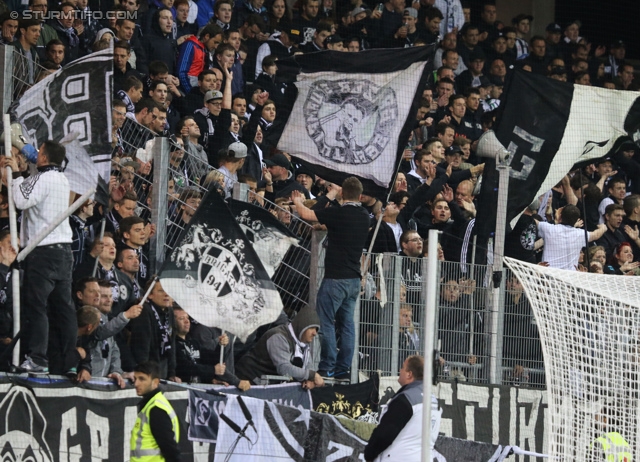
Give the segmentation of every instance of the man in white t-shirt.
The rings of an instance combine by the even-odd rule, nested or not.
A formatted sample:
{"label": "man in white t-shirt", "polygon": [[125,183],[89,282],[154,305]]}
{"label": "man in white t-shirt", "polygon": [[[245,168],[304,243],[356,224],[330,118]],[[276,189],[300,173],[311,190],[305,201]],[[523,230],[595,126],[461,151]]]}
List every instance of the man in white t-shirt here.
{"label": "man in white t-shirt", "polygon": [[[574,227],[580,218],[580,211],[575,205],[568,205],[560,208],[556,212],[556,222],[560,224],[553,224],[537,221],[539,236],[544,239],[543,255],[542,260],[547,263],[549,267],[570,270],[576,270],[578,265],[580,251],[585,245],[585,235],[583,229]],[[597,240],[604,234],[607,229],[605,225],[600,224],[596,230],[588,233],[588,241],[591,242]]]}

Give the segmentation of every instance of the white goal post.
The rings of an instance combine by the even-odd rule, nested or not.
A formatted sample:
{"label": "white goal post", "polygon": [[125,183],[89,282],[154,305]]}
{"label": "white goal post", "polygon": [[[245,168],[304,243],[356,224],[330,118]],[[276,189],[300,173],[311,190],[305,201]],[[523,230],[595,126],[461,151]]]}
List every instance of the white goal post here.
{"label": "white goal post", "polygon": [[554,269],[505,258],[505,263],[521,282],[533,309],[540,334],[544,358],[549,407],[548,432],[549,438],[548,453],[551,460],[578,461],[628,461],[635,460],[640,438],[640,278],[632,276],[613,276]]}

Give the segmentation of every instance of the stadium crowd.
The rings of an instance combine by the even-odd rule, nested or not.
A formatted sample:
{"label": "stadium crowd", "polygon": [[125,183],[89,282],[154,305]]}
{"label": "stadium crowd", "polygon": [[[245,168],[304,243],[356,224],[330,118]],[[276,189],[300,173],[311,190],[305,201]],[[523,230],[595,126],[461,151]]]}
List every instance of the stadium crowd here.
{"label": "stadium crowd", "polygon": [[[530,36],[532,16],[521,13],[505,24],[493,2],[484,4],[479,18],[471,18],[470,8],[458,0],[389,0],[376,6],[357,1],[303,0],[296,2],[252,0],[168,0],[96,2],[107,19],[97,21],[93,1],[81,0],[61,3],[31,0],[26,7],[11,0],[0,2],[1,43],[16,47],[16,76],[22,84],[13,96],[81,56],[113,46],[113,160],[109,207],[87,201],[48,245],[62,247],[44,250],[72,256],[73,261],[53,272],[33,275],[48,281],[24,299],[25,333],[23,370],[36,373],[67,373],[81,380],[103,375],[121,382],[138,362],[158,361],[163,379],[230,383],[247,390],[257,373],[288,374],[308,387],[323,385],[323,378],[348,376],[355,343],[353,314],[361,283],[348,262],[371,245],[374,253],[390,252],[405,257],[402,269],[400,337],[403,354],[400,363],[420,347],[413,320],[421,319],[421,263],[429,230],[442,230],[438,258],[452,263],[442,280],[439,328],[442,342],[441,363],[475,365],[486,353],[480,278],[471,279],[462,268],[470,262],[480,182],[484,167],[476,152],[479,137],[494,124],[506,76],[516,68],[574,84],[635,91],[634,68],[627,61],[623,41],[597,47],[580,34],[581,21],[547,25],[545,36]],[[328,226],[329,238],[328,278],[336,285],[319,293],[319,313],[302,311],[289,323],[285,315],[253,345],[235,349],[233,336],[194,322],[156,282],[145,305],[137,301],[155,281],[149,273],[149,241],[158,230],[143,210],[151,199],[148,180],[153,174],[152,145],[156,137],[170,137],[169,222],[167,245],[173,247],[201,200],[201,193],[188,185],[215,182],[227,198],[236,182],[248,183],[256,204],[274,203],[281,207],[278,219],[291,222],[287,211]],[[288,85],[279,78],[277,61],[296,54],[332,50],[349,53],[378,49],[423,46],[437,43],[434,69],[417,108],[415,123],[388,199],[375,197],[353,183],[343,188],[327,182],[275,147],[285,124],[280,116],[291,103]],[[505,256],[572,270],[631,275],[640,274],[640,160],[636,143],[620,143],[608,158],[570,173],[548,193],[530,205],[506,239]],[[503,355],[519,378],[526,368],[542,368],[542,357],[531,310],[517,281],[509,280]],[[19,185],[31,182],[25,161],[19,156],[2,161],[17,173],[13,195],[22,214],[22,240],[33,238],[34,229],[25,230],[26,223],[41,225],[48,202],[68,198],[61,180],[58,199],[49,193],[36,200]],[[0,330],[2,349],[11,347],[11,266],[15,258],[8,231],[8,194],[3,188],[0,205],[0,275],[4,276]],[[360,325],[363,362],[376,369],[375,345],[385,333],[369,327],[382,321],[380,287],[363,284],[364,317]],[[57,142],[40,147],[37,164],[40,173],[59,174],[61,161]],[[25,268],[25,282],[30,270],[57,256],[35,253]],[[313,345],[318,329],[322,347],[331,351],[319,352]],[[98,240],[101,218],[106,217],[106,234]],[[338,344],[332,332],[334,323],[341,335]],[[359,218],[370,220],[361,234]],[[345,295],[338,301],[331,297],[344,288]],[[6,354],[1,365],[5,370],[10,365]],[[346,281],[357,279],[355,291]],[[61,301],[63,292],[74,298]],[[223,346],[225,360],[218,361]]]}

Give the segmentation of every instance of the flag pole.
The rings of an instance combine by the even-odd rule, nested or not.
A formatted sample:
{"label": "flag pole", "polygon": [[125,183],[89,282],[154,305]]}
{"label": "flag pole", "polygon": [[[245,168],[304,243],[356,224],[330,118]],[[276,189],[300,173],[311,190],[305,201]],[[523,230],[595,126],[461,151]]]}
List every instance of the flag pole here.
{"label": "flag pole", "polygon": [[[105,230],[106,224],[106,215],[102,218],[101,223],[101,229],[99,237],[99,242],[102,242],[104,237]],[[92,273],[92,277],[96,276],[99,260],[99,254],[96,258],[93,269]]]}
{"label": "flag pole", "polygon": [[[9,219],[10,239],[11,245],[17,254],[19,250],[16,211],[15,204],[13,200],[12,181],[12,170],[10,166],[6,167],[7,190]],[[21,326],[20,319],[21,308],[20,303],[20,283],[19,270],[15,266],[11,270],[12,279],[13,325],[13,336],[16,337],[20,331]],[[3,114],[4,140],[5,157],[12,158],[12,152],[10,118],[9,114]],[[16,340],[12,354],[12,364],[17,366],[20,362],[20,358],[19,354],[20,350],[19,340]]]}
{"label": "flag pole", "polygon": [[[222,364],[223,364],[224,354],[224,345],[220,344],[220,358],[219,363]],[[225,335],[225,331],[223,329],[221,335]]]}
{"label": "flag pole", "polygon": [[96,189],[95,187],[91,188],[71,205],[70,207],[56,216],[52,223],[51,223],[44,229],[34,237],[27,247],[26,247],[18,254],[17,259],[18,262],[23,261],[30,252],[45,238],[65,220],[77,210],[88,198],[95,193]]}
{"label": "flag pole", "polygon": [[153,282],[150,285],[143,297],[139,303],[139,305],[144,305],[157,282],[160,280],[157,276],[153,278]]}
{"label": "flag pole", "polygon": [[[370,256],[378,233],[380,228],[382,219],[384,214],[381,212],[377,220],[375,229],[368,249],[365,258],[362,276],[362,279],[366,278],[369,271],[368,268],[369,268]],[[402,157],[397,165],[394,176],[393,175],[392,185],[389,189],[386,198],[385,203],[388,203],[391,194],[402,162]]]}

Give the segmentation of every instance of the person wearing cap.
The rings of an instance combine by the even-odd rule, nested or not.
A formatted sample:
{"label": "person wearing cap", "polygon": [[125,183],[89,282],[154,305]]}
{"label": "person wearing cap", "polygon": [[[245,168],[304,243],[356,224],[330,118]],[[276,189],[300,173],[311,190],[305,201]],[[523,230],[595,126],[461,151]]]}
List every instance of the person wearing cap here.
{"label": "person wearing cap", "polygon": [[219,163],[220,167],[217,169],[224,174],[226,178],[225,185],[225,194],[227,198],[231,197],[233,189],[233,185],[238,182],[238,172],[242,167],[247,156],[247,148],[244,143],[237,141],[230,144],[228,148],[221,153],[218,157],[221,159]]}
{"label": "person wearing cap", "polygon": [[486,54],[486,59],[490,62],[496,59],[501,59],[505,64],[508,68],[512,68],[515,61],[515,57],[510,53],[508,52],[507,45],[507,41],[504,32],[500,31],[493,35],[492,41],[490,43],[490,48],[487,49]]}
{"label": "person wearing cap", "polygon": [[333,34],[328,37],[325,41],[325,45],[328,50],[337,51],[346,51],[343,44],[344,40],[341,36],[337,34]]}
{"label": "person wearing cap", "polygon": [[291,171],[291,164],[288,158],[283,153],[276,153],[273,157],[265,160],[266,168],[263,169],[263,177],[266,183],[265,199],[275,203],[275,199],[282,197],[290,197],[293,191],[298,191],[308,199],[310,198],[309,193],[302,185],[295,180]]}
{"label": "person wearing cap", "polygon": [[277,107],[284,103],[284,93],[286,88],[286,84],[276,80],[276,74],[278,69],[277,64],[277,57],[269,55],[263,59],[262,64],[263,72],[254,80],[254,85],[266,92],[270,95],[270,99],[273,100]]}
{"label": "person wearing cap", "polygon": [[558,57],[562,57],[559,46],[562,35],[562,29],[560,25],[556,23],[549,23],[545,29],[546,33],[545,39],[546,45],[546,57],[550,60]]}
{"label": "person wearing cap", "polygon": [[194,118],[200,130],[201,135],[198,143],[208,150],[210,142],[214,135],[215,129],[222,107],[222,102],[223,96],[222,92],[215,90],[208,90],[204,96],[204,107],[195,111],[194,114]]}
{"label": "person wearing cap", "polygon": [[462,94],[465,92],[468,87],[478,88],[481,84],[481,78],[484,74],[483,73],[485,61],[485,57],[484,53],[480,47],[476,46],[473,51],[469,54],[468,61],[468,69],[460,74],[456,79],[456,89],[457,93]]}
{"label": "person wearing cap", "polygon": [[315,175],[311,169],[305,166],[301,166],[296,169],[295,180],[305,188],[309,193],[309,198],[313,199],[317,198],[311,192],[311,190],[314,185],[315,179]]}
{"label": "person wearing cap", "polygon": [[527,42],[525,37],[530,33],[530,24],[533,20],[533,16],[526,14],[519,14],[512,19],[512,25],[515,27],[517,36],[515,47],[516,47],[516,60],[525,59],[529,54],[529,45]]}
{"label": "person wearing cap", "polygon": [[[391,39],[380,44],[380,46],[393,47],[412,47],[415,40],[419,38],[421,35],[417,28],[418,13],[416,9],[410,7],[404,9],[402,17],[402,24],[398,30],[393,35],[393,41]],[[433,43],[437,40],[435,40],[430,43]]]}
{"label": "person wearing cap", "polygon": [[564,82],[568,81],[567,80],[567,75],[566,68],[561,66],[554,66],[549,70],[548,75],[550,78]]}
{"label": "person wearing cap", "polygon": [[605,73],[613,78],[615,78],[618,74],[619,67],[623,64],[626,54],[626,48],[625,43],[621,40],[617,40],[611,44],[608,57],[605,66]]}

